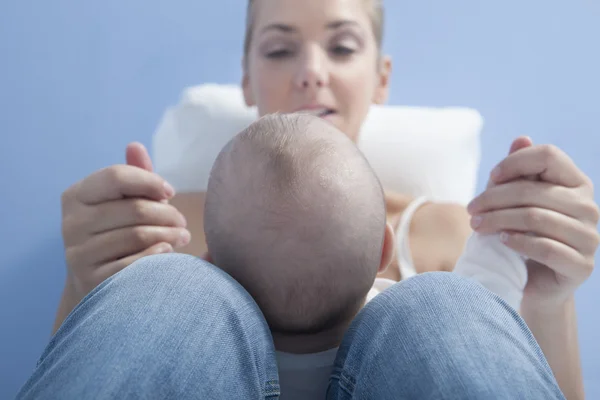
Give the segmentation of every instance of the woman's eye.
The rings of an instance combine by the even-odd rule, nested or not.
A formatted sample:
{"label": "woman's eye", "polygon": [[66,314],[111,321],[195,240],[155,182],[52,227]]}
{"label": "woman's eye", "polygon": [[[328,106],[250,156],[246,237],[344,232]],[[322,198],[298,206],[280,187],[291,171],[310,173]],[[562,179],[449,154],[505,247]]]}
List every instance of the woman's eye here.
{"label": "woman's eye", "polygon": [[287,57],[288,57],[293,53],[289,50],[285,49],[280,49],[282,50],[277,50],[266,53],[266,57],[272,59],[279,59]]}
{"label": "woman's eye", "polygon": [[344,46],[334,46],[331,51],[336,55],[339,56],[348,56],[353,54],[357,51],[353,48],[352,48]]}

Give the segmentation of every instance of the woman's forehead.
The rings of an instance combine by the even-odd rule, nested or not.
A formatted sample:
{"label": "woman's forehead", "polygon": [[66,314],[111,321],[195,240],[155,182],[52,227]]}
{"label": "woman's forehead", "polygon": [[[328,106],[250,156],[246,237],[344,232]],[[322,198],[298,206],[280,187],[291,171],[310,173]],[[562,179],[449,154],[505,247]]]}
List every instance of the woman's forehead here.
{"label": "woman's forehead", "polygon": [[284,26],[297,30],[310,29],[325,29],[333,27],[337,23],[345,21],[367,26],[370,22],[366,6],[369,1],[361,0],[254,0],[253,12],[255,29],[261,31],[270,27],[279,25],[280,28]]}

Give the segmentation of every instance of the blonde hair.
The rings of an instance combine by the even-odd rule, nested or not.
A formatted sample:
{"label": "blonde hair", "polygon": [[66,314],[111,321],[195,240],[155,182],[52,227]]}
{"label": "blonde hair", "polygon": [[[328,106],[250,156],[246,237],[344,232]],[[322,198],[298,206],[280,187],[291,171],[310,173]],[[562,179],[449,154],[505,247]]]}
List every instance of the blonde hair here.
{"label": "blonde hair", "polygon": [[[384,22],[384,14],[383,0],[362,0],[366,3],[369,3],[369,12],[372,28],[376,41],[377,47],[381,49],[383,40]],[[246,26],[244,44],[244,59],[247,58],[252,40],[252,35],[254,23],[254,5],[256,0],[248,0],[246,19]]]}

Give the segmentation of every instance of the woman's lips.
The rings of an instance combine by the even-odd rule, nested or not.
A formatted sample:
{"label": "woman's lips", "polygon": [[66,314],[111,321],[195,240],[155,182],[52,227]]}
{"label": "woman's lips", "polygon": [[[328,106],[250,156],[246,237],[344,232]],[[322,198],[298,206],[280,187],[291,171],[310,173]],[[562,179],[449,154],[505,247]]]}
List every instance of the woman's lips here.
{"label": "woman's lips", "polygon": [[321,118],[326,118],[336,113],[335,110],[328,108],[316,108],[312,109],[306,109],[297,111],[298,113],[312,115]]}

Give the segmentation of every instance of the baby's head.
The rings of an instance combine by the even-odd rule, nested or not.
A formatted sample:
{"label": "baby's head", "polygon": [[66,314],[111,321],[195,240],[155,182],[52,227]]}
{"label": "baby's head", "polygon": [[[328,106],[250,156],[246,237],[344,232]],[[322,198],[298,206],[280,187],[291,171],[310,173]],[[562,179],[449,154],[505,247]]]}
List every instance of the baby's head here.
{"label": "baby's head", "polygon": [[378,272],[390,260],[386,253],[389,241],[383,193],[380,183],[363,155],[349,139],[330,124],[320,119],[306,115],[276,115],[261,118],[234,138],[219,155],[212,169],[206,196],[204,225],[209,252],[214,263],[239,281],[254,298],[263,312],[272,331],[283,334],[308,334],[317,333],[351,321],[362,306]]}

